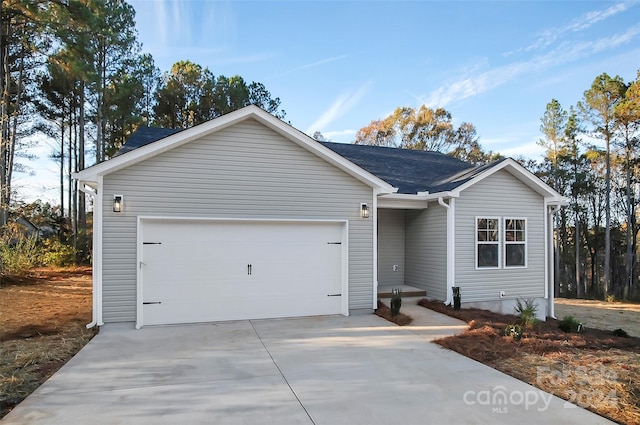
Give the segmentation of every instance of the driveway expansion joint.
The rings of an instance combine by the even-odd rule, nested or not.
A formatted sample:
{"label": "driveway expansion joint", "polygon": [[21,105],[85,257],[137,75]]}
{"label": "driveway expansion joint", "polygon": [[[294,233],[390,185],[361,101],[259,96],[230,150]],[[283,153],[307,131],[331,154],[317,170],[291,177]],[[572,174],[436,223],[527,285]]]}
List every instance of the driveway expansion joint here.
{"label": "driveway expansion joint", "polygon": [[255,333],[257,337],[267,353],[288,387],[306,414],[313,425],[317,425],[309,412],[300,399],[298,395],[289,382],[279,366],[275,360],[259,334],[255,328],[253,321],[249,319],[249,322]]}

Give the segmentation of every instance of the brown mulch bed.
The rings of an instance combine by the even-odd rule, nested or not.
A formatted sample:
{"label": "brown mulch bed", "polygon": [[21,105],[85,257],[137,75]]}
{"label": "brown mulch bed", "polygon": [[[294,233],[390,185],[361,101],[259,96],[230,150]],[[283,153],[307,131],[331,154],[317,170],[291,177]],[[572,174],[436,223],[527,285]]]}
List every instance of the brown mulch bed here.
{"label": "brown mulch bed", "polygon": [[467,308],[456,311],[440,302],[422,299],[419,305],[465,321],[469,324],[469,328],[460,334],[434,341],[440,345],[494,368],[596,413],[623,424],[640,424],[640,338],[631,337],[625,338],[614,336],[611,331],[588,328],[583,333],[565,333],[558,328],[558,320],[548,319],[533,328],[523,329],[522,339],[518,340],[504,334],[505,326],[519,322],[515,315],[504,315],[481,309]]}
{"label": "brown mulch bed", "polygon": [[392,316],[390,308],[385,304],[378,299],[378,307],[375,314],[391,322],[401,326],[409,325],[413,320],[410,316],[403,314],[405,313],[399,312],[396,316]]}
{"label": "brown mulch bed", "polygon": [[70,269],[35,269],[27,276],[2,276],[0,283],[0,419],[51,376],[85,345],[95,334],[95,330],[88,330],[85,325],[92,320],[92,290],[91,269],[86,267]]}

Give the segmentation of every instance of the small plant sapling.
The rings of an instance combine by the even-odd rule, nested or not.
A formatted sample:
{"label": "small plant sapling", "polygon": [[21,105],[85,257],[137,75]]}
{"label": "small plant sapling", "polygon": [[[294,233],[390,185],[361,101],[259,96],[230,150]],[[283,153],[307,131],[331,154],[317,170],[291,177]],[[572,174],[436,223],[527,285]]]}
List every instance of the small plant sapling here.
{"label": "small plant sapling", "polygon": [[402,290],[399,288],[393,288],[392,293],[390,304],[391,315],[395,317],[399,314],[402,303],[402,297],[401,299]]}
{"label": "small plant sapling", "polygon": [[581,332],[583,329],[583,325],[579,322],[571,315],[563,316],[563,319],[558,323],[558,327],[563,331],[567,333],[576,332]]}
{"label": "small plant sapling", "polygon": [[513,325],[507,325],[505,329],[504,335],[507,336],[511,336],[514,340],[519,341],[522,337],[522,329],[520,325],[516,324],[511,324]]}
{"label": "small plant sapling", "polygon": [[514,308],[516,316],[518,317],[520,325],[524,326],[526,328],[531,328],[535,327],[538,323],[538,319],[536,317],[538,307],[534,299],[527,299],[523,300],[517,299],[515,308]]}

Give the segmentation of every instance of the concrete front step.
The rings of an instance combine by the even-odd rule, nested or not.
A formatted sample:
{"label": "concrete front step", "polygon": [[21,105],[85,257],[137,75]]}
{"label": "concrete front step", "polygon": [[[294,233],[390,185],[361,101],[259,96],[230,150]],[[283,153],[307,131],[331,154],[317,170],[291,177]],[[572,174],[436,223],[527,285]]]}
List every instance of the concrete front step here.
{"label": "concrete front step", "polygon": [[378,288],[378,298],[391,298],[393,293],[393,289],[396,288],[400,289],[402,292],[401,294],[403,298],[410,297],[426,297],[426,291],[419,288],[417,288],[407,285],[398,285],[394,286],[386,285],[379,285]]}

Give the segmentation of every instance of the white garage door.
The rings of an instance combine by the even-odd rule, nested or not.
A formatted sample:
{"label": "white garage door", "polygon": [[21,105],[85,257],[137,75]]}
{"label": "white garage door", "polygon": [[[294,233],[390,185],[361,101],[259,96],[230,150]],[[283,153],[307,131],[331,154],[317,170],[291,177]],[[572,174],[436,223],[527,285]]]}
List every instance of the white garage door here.
{"label": "white garage door", "polygon": [[142,298],[140,325],[180,323],[335,314],[345,313],[342,300],[343,223],[314,223],[166,220],[141,220],[141,250],[140,279]]}

